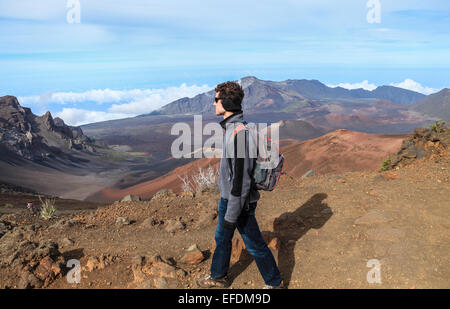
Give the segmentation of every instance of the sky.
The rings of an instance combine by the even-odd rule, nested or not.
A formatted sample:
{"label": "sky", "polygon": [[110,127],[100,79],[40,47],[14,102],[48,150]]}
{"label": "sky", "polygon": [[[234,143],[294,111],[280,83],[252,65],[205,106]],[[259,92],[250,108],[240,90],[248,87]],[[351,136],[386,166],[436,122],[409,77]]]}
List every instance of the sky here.
{"label": "sky", "polygon": [[446,0],[341,0],[299,0],[259,1],[173,0],[156,1],[150,0],[0,0],[0,95],[15,95],[20,103],[39,115],[48,110],[72,125],[129,117],[149,112],[182,97],[191,97],[214,88],[219,83],[252,75],[264,80],[280,81],[288,79],[316,79],[330,86],[341,86],[349,89],[362,88],[371,90],[381,85],[391,85],[429,94],[450,86],[450,1]]}

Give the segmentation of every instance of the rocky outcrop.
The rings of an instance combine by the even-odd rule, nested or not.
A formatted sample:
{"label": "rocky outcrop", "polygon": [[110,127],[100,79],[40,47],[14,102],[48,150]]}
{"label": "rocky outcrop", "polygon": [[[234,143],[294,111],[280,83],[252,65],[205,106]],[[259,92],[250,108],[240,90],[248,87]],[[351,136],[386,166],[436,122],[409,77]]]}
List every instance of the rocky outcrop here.
{"label": "rocky outcrop", "polygon": [[430,158],[446,154],[450,145],[450,126],[439,128],[437,131],[425,128],[416,128],[413,135],[403,141],[400,151],[390,158],[390,168],[401,167],[409,164],[417,159]]}
{"label": "rocky outcrop", "polygon": [[181,288],[180,280],[184,279],[187,275],[186,271],[176,266],[174,262],[170,259],[166,259],[157,254],[152,256],[137,256],[133,258],[131,267],[134,277],[134,281],[128,286],[141,289],[146,288],[161,288],[165,289],[170,288]]}
{"label": "rocky outcrop", "polygon": [[25,108],[20,105],[16,97],[12,96],[0,97],[0,145],[4,146],[9,150],[22,157],[31,160],[44,160],[49,157],[73,150],[95,152],[94,143],[82,132],[81,128],[66,125],[62,119],[58,118],[53,119],[51,113],[47,112],[42,116],[37,116],[33,114],[29,108]]}
{"label": "rocky outcrop", "polygon": [[12,269],[17,276],[1,283],[12,287],[25,288],[39,288],[46,287],[55,280],[61,277],[64,270],[64,259],[58,248],[58,244],[52,240],[34,241],[33,238],[40,227],[35,225],[14,227],[8,226],[7,231],[0,241],[0,266]]}

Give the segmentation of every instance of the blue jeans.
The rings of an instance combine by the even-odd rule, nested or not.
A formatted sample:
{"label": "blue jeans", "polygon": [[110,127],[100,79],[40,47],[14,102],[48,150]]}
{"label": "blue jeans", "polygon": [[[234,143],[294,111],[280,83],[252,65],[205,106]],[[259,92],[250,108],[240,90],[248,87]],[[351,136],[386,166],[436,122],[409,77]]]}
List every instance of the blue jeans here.
{"label": "blue jeans", "polygon": [[[266,284],[273,286],[278,286],[281,282],[281,276],[275,260],[271,252],[262,236],[255,217],[255,210],[257,202],[249,204],[249,210],[243,210],[237,221],[236,226],[243,240],[247,250],[254,258],[258,268]],[[215,235],[216,247],[213,255],[211,267],[211,277],[215,279],[219,279],[226,276],[229,268],[232,245],[232,240],[235,229],[225,228],[223,224],[225,213],[226,213],[228,200],[221,198],[218,207],[218,223]]]}

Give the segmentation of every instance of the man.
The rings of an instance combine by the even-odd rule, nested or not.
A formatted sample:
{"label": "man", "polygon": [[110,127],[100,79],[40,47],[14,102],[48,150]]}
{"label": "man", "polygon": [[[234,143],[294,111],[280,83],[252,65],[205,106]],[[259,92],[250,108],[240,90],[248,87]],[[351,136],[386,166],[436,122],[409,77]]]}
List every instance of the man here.
{"label": "man", "polygon": [[[215,234],[216,247],[212,259],[210,274],[204,278],[197,281],[197,285],[202,288],[219,287],[223,288],[228,287],[229,283],[226,276],[229,268],[234,230],[237,228],[242,237],[247,250],[254,258],[258,268],[266,284],[265,288],[281,288],[281,276],[273,256],[262,236],[255,217],[255,209],[260,196],[258,191],[252,187],[252,178],[251,173],[255,160],[249,156],[249,130],[238,130],[239,126],[243,121],[243,114],[241,105],[244,95],[242,87],[234,82],[226,82],[216,86],[215,105],[216,115],[224,118],[220,123],[225,132],[223,147],[223,153],[220,164],[219,185],[221,197],[218,207],[218,223]],[[228,160],[227,155],[227,147],[234,148],[234,153]]]}

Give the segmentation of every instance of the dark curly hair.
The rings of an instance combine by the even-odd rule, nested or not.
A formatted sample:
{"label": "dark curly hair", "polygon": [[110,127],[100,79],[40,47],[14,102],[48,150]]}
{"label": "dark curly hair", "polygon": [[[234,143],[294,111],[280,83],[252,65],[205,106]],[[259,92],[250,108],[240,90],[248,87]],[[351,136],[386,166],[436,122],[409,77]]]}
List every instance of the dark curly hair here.
{"label": "dark curly hair", "polygon": [[215,91],[218,92],[220,91],[220,97],[223,98],[227,98],[233,101],[233,103],[237,104],[241,104],[244,97],[244,92],[242,88],[239,84],[235,82],[227,81],[216,86]]}

